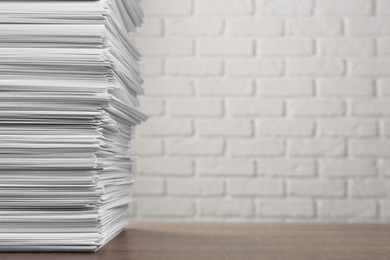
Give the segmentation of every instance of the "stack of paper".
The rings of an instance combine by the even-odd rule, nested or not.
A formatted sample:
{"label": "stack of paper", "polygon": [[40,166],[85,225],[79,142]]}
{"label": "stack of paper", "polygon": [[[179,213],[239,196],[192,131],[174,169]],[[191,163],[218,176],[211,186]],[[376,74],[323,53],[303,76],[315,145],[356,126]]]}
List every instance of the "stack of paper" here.
{"label": "stack of paper", "polygon": [[128,205],[132,198],[132,181],[133,159],[131,155],[131,144],[135,126],[147,118],[137,110],[137,94],[142,94],[142,82],[138,63],[139,55],[131,35],[142,20],[142,11],[138,0],[62,1],[38,1],[0,0],[0,251],[95,251],[115,236],[127,223]]}

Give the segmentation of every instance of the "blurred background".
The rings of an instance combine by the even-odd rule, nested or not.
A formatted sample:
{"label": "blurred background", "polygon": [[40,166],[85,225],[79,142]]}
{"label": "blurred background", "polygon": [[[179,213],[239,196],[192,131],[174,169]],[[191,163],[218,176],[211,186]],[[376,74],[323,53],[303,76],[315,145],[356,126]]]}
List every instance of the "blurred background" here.
{"label": "blurred background", "polygon": [[141,109],[151,117],[138,131],[136,151],[139,156],[137,168],[136,201],[131,213],[133,219],[253,221],[360,221],[378,222],[390,219],[390,0],[144,0],[145,23],[138,33],[137,43],[142,53],[146,95],[141,98]]}

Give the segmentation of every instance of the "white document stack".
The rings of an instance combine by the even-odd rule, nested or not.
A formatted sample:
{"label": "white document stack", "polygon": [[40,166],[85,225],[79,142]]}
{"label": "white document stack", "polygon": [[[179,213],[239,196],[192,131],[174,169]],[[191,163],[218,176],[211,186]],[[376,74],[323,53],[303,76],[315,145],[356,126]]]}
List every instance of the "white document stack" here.
{"label": "white document stack", "polygon": [[140,57],[131,36],[136,26],[140,25],[143,16],[139,0],[54,1],[0,0],[0,251],[96,251],[126,227],[128,206],[132,199],[132,183],[133,159],[131,149],[134,127],[147,118],[136,109],[138,95],[143,93],[138,61]]}

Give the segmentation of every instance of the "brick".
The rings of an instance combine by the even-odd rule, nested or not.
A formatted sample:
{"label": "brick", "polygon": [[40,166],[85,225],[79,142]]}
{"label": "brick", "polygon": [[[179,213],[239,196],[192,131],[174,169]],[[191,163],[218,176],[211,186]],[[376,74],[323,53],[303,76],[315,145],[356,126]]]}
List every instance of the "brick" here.
{"label": "brick", "polygon": [[164,112],[164,105],[161,99],[141,96],[140,98],[139,96],[140,105],[139,109],[144,113],[148,115],[149,116],[155,116],[162,115]]}
{"label": "brick", "polygon": [[258,215],[264,217],[284,217],[289,218],[294,217],[303,217],[308,218],[314,216],[314,204],[311,200],[305,199],[293,199],[287,198],[285,199],[262,199],[256,203]]}
{"label": "brick", "polygon": [[282,155],[285,150],[285,146],[283,140],[267,139],[256,140],[250,139],[244,140],[228,140],[228,151],[230,155],[237,156],[242,156],[246,157],[251,156],[273,156]]}
{"label": "brick", "polygon": [[288,75],[303,76],[301,75],[310,76],[314,76],[340,75],[344,73],[345,67],[344,63],[341,59],[331,58],[291,58],[286,61],[286,72]]}
{"label": "brick", "polygon": [[390,201],[389,199],[385,199],[387,200],[382,201],[380,205],[381,207],[380,209],[383,217],[385,217],[390,218]]}
{"label": "brick", "polygon": [[384,17],[365,17],[363,18],[347,18],[346,23],[346,30],[348,34],[357,35],[372,35],[377,37],[378,36],[382,34],[389,34],[390,32],[390,27],[388,26],[390,22],[390,18]]}
{"label": "brick", "polygon": [[377,170],[375,161],[370,159],[350,159],[345,158],[341,159],[321,159],[319,162],[319,174],[328,177],[345,177],[349,178],[358,177],[365,177],[374,176],[377,174]]}
{"label": "brick", "polygon": [[228,75],[237,76],[272,76],[281,75],[283,71],[283,64],[281,60],[273,59],[261,59],[245,58],[240,59],[233,59],[227,61],[227,66],[226,70]]}
{"label": "brick", "polygon": [[386,197],[387,194],[390,187],[389,182],[383,179],[362,179],[360,180],[351,180],[349,186],[350,190],[349,191],[351,196],[364,198],[371,197]]}
{"label": "brick", "polygon": [[323,200],[319,202],[319,211],[318,213],[320,217],[333,218],[345,218],[352,219],[371,218],[375,218],[377,215],[377,209],[375,204],[373,201],[357,200]]}
{"label": "brick", "polygon": [[193,200],[189,199],[151,198],[139,198],[136,203],[139,215],[143,217],[169,217],[176,218],[191,217],[195,214],[194,204]]}
{"label": "brick", "polygon": [[192,122],[188,119],[175,119],[157,118],[153,118],[153,120],[150,120],[143,124],[139,127],[141,135],[146,136],[169,136],[186,135],[190,135],[192,132]]}
{"label": "brick", "polygon": [[[386,199],[390,172],[390,118],[390,60],[389,14],[390,0],[216,0],[212,3],[204,0],[146,0],[147,19],[139,32],[141,36],[138,41],[143,53],[142,66],[146,96],[140,98],[141,110],[152,117],[140,126],[135,144],[135,153],[140,156],[136,164],[138,177],[134,188],[139,201],[130,213],[137,219],[218,219],[223,220],[246,219],[281,220],[290,221],[295,219],[352,221],[357,220],[390,220],[390,200]],[[328,210],[329,216],[321,206],[324,201],[347,203]],[[360,212],[356,205],[360,202],[368,207]],[[376,13],[368,9],[375,2]],[[370,209],[372,203],[376,208],[374,214]],[[357,203],[350,207],[349,201]]]}
{"label": "brick", "polygon": [[309,17],[305,18],[288,18],[286,23],[287,33],[291,35],[337,35],[341,34],[342,30],[342,24],[340,19],[336,18],[318,18]]}
{"label": "brick", "polygon": [[205,38],[197,40],[197,53],[202,55],[215,56],[223,56],[221,55],[230,56],[234,55],[245,56],[249,56],[253,55],[254,51],[254,42],[250,39],[234,39],[230,38],[226,39],[222,38]]}
{"label": "brick", "polygon": [[157,36],[162,34],[162,23],[161,19],[159,19],[148,17],[148,19],[145,19],[141,27],[141,28],[138,29],[137,34],[141,35],[142,36]]}
{"label": "brick", "polygon": [[389,157],[390,155],[390,140],[384,139],[372,139],[370,140],[354,140],[350,141],[350,150],[352,155],[360,156],[377,157]]}
{"label": "brick", "polygon": [[377,0],[376,3],[376,12],[380,14],[390,14],[390,5],[389,1],[385,0]]}
{"label": "brick", "polygon": [[253,176],[255,172],[255,166],[253,160],[243,159],[219,158],[207,158],[203,159],[197,159],[197,172],[202,175],[228,176]]}
{"label": "brick", "polygon": [[141,64],[140,62],[141,67],[142,75],[147,76],[152,76],[161,75],[163,71],[163,63],[162,59],[154,58],[143,58]]}
{"label": "brick", "polygon": [[340,139],[333,139],[318,138],[314,139],[296,139],[290,140],[289,145],[289,153],[294,156],[342,156],[346,154],[346,148],[345,141]]}
{"label": "brick", "polygon": [[224,194],[224,184],[223,180],[213,179],[194,179],[180,178],[171,179],[171,178],[167,180],[167,192],[169,195],[180,196],[216,196]]}
{"label": "brick", "polygon": [[388,136],[390,136],[390,120],[382,120],[381,125],[381,133],[383,133],[383,135]]}
{"label": "brick", "polygon": [[137,177],[136,180],[134,187],[134,193],[137,195],[148,196],[152,196],[163,195],[164,193],[164,183],[162,179],[160,178],[151,178]]}
{"label": "brick", "polygon": [[284,184],[282,180],[257,178],[253,179],[246,178],[246,179],[239,178],[229,179],[228,186],[228,193],[232,195],[239,196],[282,196],[284,193]]}
{"label": "brick", "polygon": [[275,79],[261,79],[256,82],[257,93],[262,96],[280,96],[285,97],[308,96],[312,96],[314,93],[313,87],[313,83],[311,80],[307,79],[282,78],[277,78]]}
{"label": "brick", "polygon": [[193,85],[193,81],[185,79],[178,79],[156,78],[146,78],[143,86],[145,90],[147,96],[190,96],[194,94]]}
{"label": "brick", "polygon": [[281,158],[269,159],[263,158],[258,161],[257,165],[258,171],[258,175],[274,176],[287,177],[303,177],[314,176],[316,173],[316,164],[314,160],[304,159],[289,159]]}
{"label": "brick", "polygon": [[222,115],[223,109],[221,100],[209,99],[178,98],[176,99],[167,101],[168,110],[170,115],[177,116],[190,116],[194,117],[201,116],[199,117],[210,116],[218,116]]}
{"label": "brick", "polygon": [[378,53],[381,54],[390,54],[390,39],[388,38],[379,38],[381,39],[377,39]]}
{"label": "brick", "polygon": [[201,216],[210,217],[249,217],[253,215],[253,208],[251,200],[247,199],[229,198],[231,199],[199,199],[199,211]]}
{"label": "brick", "polygon": [[327,55],[331,56],[350,55],[363,55],[374,54],[374,43],[373,39],[357,38],[333,38],[329,39],[322,39],[318,40],[318,46],[320,54],[325,56]]}
{"label": "brick", "polygon": [[325,116],[337,116],[345,114],[345,106],[342,100],[336,99],[316,99],[302,98],[300,99],[292,99],[287,101],[287,108],[288,114],[296,116],[316,117]]}
{"label": "brick", "polygon": [[253,126],[250,120],[242,119],[200,119],[196,121],[196,126],[197,132],[202,136],[248,136],[252,135],[253,131]]}
{"label": "brick", "polygon": [[282,38],[262,38],[257,41],[257,51],[258,55],[263,56],[282,56],[286,55],[290,56],[299,55],[306,55],[314,53],[314,45],[313,41],[309,39],[297,38],[288,38],[284,37]]}
{"label": "brick", "polygon": [[145,156],[158,155],[162,155],[163,151],[163,143],[161,139],[157,138],[143,138],[137,137],[134,143],[135,143],[135,154],[138,155]]}
{"label": "brick", "polygon": [[228,113],[232,115],[239,116],[254,116],[252,115],[261,116],[282,116],[284,113],[284,102],[280,99],[272,99],[250,98],[252,99],[246,98],[240,98],[242,99],[236,98],[238,99],[233,99],[229,100],[227,105],[228,107]]}
{"label": "brick", "polygon": [[139,173],[147,175],[189,175],[193,173],[193,164],[192,160],[180,158],[139,158],[138,161]]}
{"label": "brick", "polygon": [[168,55],[189,55],[193,53],[193,43],[191,39],[183,39],[161,38],[137,38],[137,45],[142,55],[147,56],[153,55],[154,56],[161,55],[165,56]]}
{"label": "brick", "polygon": [[165,27],[167,35],[221,35],[223,28],[223,23],[222,19],[218,18],[217,19],[211,18],[195,18],[191,17],[189,18],[169,18],[165,19]]}
{"label": "brick", "polygon": [[252,35],[256,36],[265,35],[278,35],[282,34],[283,30],[283,24],[282,19],[276,18],[229,18],[226,22],[226,30],[229,35],[234,35],[247,36]]}
{"label": "brick", "polygon": [[219,96],[217,97],[226,96],[248,96],[253,94],[253,84],[252,80],[246,79],[230,79],[232,78],[226,79],[217,78],[211,79],[202,78],[198,79],[197,86],[197,90],[200,95],[211,96]]}
{"label": "brick", "polygon": [[317,80],[317,86],[318,92],[321,96],[350,97],[354,96],[359,97],[369,96],[373,96],[374,92],[374,85],[372,80],[368,79],[350,79],[339,78],[335,79],[321,79]]}
{"label": "brick", "polygon": [[215,0],[211,1],[207,0],[195,0],[195,13],[211,15],[228,15],[245,14],[249,14],[253,12],[253,5],[251,0]]}
{"label": "brick", "polygon": [[367,116],[389,116],[390,114],[390,99],[360,99],[358,100],[354,100],[352,103],[352,112],[354,115]]}
{"label": "brick", "polygon": [[135,218],[136,216],[135,203],[130,203],[128,207],[127,213],[129,218]]}
{"label": "brick", "polygon": [[289,119],[283,118],[285,119],[261,119],[256,121],[256,131],[258,135],[263,136],[310,136],[314,134],[314,127],[315,125],[313,120],[299,119]]}
{"label": "brick", "polygon": [[169,59],[167,62],[167,70],[170,75],[194,76],[220,75],[222,72],[222,63],[220,60],[210,59],[188,59],[184,58],[180,59]]}
{"label": "brick", "polygon": [[351,74],[351,75],[364,76],[373,76],[390,75],[390,59],[388,58],[374,58],[370,57],[372,58],[367,58],[353,59],[349,60],[349,70]]}
{"label": "brick", "polygon": [[320,135],[325,136],[334,136],[357,137],[364,137],[373,136],[377,135],[378,131],[376,122],[373,120],[349,119],[320,119],[318,122],[318,131]]}
{"label": "brick", "polygon": [[371,14],[373,9],[373,1],[369,0],[317,0],[316,5],[316,13],[321,14],[333,14],[342,15],[349,14],[347,15],[362,14]]}
{"label": "brick", "polygon": [[269,15],[299,15],[308,14],[312,13],[313,8],[314,4],[313,5],[313,0],[271,0],[273,1],[265,0],[256,0],[257,13]]}
{"label": "brick", "polygon": [[377,0],[376,5],[376,12],[380,14],[390,14],[390,2],[387,0]]}
{"label": "brick", "polygon": [[173,14],[177,15],[190,14],[192,10],[192,8],[191,4],[192,0],[144,0],[143,3],[143,7],[145,14],[159,14],[157,15]]}
{"label": "brick", "polygon": [[338,180],[314,179],[303,179],[301,180],[289,180],[288,182],[289,190],[289,194],[293,196],[312,197],[342,197],[345,193],[345,185],[344,181]]}
{"label": "brick", "polygon": [[390,96],[390,79],[378,79],[377,82],[377,84],[379,95],[388,96]]}
{"label": "brick", "polygon": [[205,139],[199,138],[176,138],[174,139],[167,140],[167,145],[169,154],[174,155],[190,155],[197,156],[218,155],[222,155],[224,147],[224,143],[222,139],[215,139],[209,138]]}

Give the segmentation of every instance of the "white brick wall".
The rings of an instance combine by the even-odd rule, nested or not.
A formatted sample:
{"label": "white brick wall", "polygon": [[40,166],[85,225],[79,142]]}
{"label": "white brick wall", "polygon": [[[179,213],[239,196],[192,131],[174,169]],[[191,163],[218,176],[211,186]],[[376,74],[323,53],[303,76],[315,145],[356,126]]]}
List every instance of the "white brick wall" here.
{"label": "white brick wall", "polygon": [[140,99],[141,109],[150,115],[150,120],[139,128],[136,148],[139,157],[137,167],[136,204],[132,211],[135,219],[234,220],[282,221],[390,221],[390,17],[390,0],[144,0],[146,17],[144,26],[140,29],[137,42],[142,53],[146,95]]}

